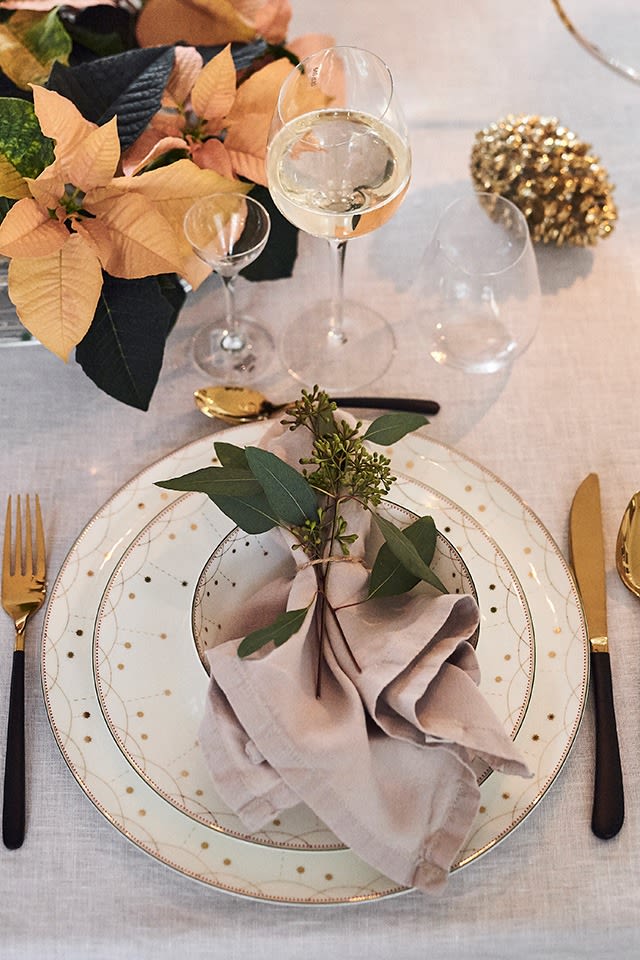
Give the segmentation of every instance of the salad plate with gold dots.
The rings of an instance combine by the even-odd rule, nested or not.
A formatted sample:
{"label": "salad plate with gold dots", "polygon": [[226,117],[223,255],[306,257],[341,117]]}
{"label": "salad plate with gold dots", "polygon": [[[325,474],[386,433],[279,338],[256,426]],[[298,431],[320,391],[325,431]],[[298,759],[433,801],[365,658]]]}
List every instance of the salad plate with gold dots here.
{"label": "salad plate with gold dots", "polygon": [[[216,794],[199,749],[198,730],[208,683],[204,654],[208,646],[229,638],[225,628],[234,604],[251,602],[251,596],[289,560],[275,536],[247,537],[202,494],[178,494],[153,484],[216,462],[210,436],[179,449],[132,479],[102,507],[73,544],[51,591],[43,630],[42,681],[50,723],[63,756],[85,794],[122,835],[160,862],[210,887],[248,897],[285,903],[328,904],[370,901],[405,891],[355,856],[303,804],[285,812],[259,833],[249,835]],[[575,738],[584,709],[588,678],[587,634],[578,597],[566,562],[541,522],[515,494],[495,476],[460,453],[429,438],[424,430],[406,437],[388,451],[397,479],[389,495],[393,510],[433,516],[439,531],[440,573],[451,581],[449,589],[476,594],[481,614],[477,651],[482,673],[481,688],[510,735],[516,739],[535,775],[528,781],[478,768],[482,803],[453,871],[472,864],[507,837],[538,804],[559,772]],[[224,439],[240,445],[258,443],[267,426],[259,423],[224,431]]]}

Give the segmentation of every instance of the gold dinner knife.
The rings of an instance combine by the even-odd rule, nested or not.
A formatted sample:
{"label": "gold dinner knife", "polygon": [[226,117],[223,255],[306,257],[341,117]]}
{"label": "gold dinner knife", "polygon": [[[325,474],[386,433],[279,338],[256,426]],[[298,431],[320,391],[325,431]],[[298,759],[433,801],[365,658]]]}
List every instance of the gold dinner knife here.
{"label": "gold dinner knife", "polygon": [[599,477],[593,472],[580,485],[573,500],[570,515],[570,538],[572,563],[583,604],[589,636],[591,671],[595,711],[595,726],[596,746],[594,796],[592,815],[592,829],[595,835],[603,839],[613,838],[620,830],[624,820],[624,792],[615,715],[607,631],[605,560],[601,508]]}

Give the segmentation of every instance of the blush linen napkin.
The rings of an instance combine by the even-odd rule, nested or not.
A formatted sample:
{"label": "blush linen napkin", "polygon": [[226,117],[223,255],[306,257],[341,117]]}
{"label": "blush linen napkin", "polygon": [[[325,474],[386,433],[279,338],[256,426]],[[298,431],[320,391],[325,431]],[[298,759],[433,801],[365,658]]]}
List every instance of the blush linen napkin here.
{"label": "blush linen napkin", "polygon": [[[480,793],[471,764],[478,757],[495,769],[529,777],[524,759],[479,691],[479,667],[471,642],[480,614],[471,596],[437,595],[430,591],[346,606],[366,597],[368,571],[362,562],[331,562],[327,578],[327,599],[339,612],[341,632],[327,616],[328,637],[322,646],[320,696],[316,696],[319,644],[314,615],[317,580],[301,549],[291,553],[291,572],[270,583],[247,610],[238,610],[234,633],[238,636],[209,650],[210,682],[199,738],[207,765],[218,792],[250,832],[258,830],[284,810],[303,801],[360,858],[400,884],[430,891],[443,887],[477,812]],[[310,607],[301,628],[281,647],[268,646],[243,660],[236,651],[243,636],[287,610]],[[300,438],[278,425],[265,434],[262,445],[294,465],[309,451],[300,448]],[[358,508],[348,528],[361,534],[351,553],[364,552],[370,515]]]}

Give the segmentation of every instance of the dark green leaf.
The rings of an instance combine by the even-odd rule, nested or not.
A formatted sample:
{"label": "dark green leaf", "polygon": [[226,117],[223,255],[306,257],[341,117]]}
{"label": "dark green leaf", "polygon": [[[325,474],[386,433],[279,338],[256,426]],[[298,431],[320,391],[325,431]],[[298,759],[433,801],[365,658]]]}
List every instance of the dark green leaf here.
{"label": "dark green leaf", "polygon": [[135,35],[135,19],[131,12],[123,8],[101,4],[81,10],[63,7],[59,12],[60,17],[75,44],[72,60],[74,64],[84,61],[96,55],[102,57],[116,54],[136,46]]}
{"label": "dark green leaf", "polygon": [[[369,585],[369,598],[376,597],[394,596],[408,592],[421,580],[404,567],[385,542],[380,548],[372,569]],[[427,516],[420,518],[404,530],[405,535],[415,547],[424,563],[430,564],[434,555],[437,538],[437,532],[433,519]]]}
{"label": "dark green leaf", "polygon": [[[262,59],[270,48],[261,37],[248,43],[234,41],[231,45],[231,54],[236,70],[242,72],[242,79],[246,76],[245,71],[256,63],[260,66]],[[227,44],[217,45],[200,45],[196,48],[203,58],[205,64],[224,49]]]}
{"label": "dark green leaf", "polygon": [[417,549],[406,534],[385,518],[374,513],[373,517],[392,553],[400,562],[404,568],[416,577],[431,584],[443,593],[448,592],[436,575],[424,561]]}
{"label": "dark green leaf", "polygon": [[223,513],[231,519],[245,532],[251,534],[258,534],[263,533],[279,525],[279,521],[274,511],[263,492],[250,496],[240,497],[216,494],[210,497]]}
{"label": "dark green leaf", "polygon": [[231,467],[248,471],[250,469],[247,461],[245,449],[226,442],[219,441],[214,443],[216,454],[223,467]]}
{"label": "dark green leaf", "polygon": [[119,401],[142,410],[147,410],[161,370],[166,339],[175,322],[178,310],[185,296],[175,277],[163,276],[126,280],[103,274],[104,282],[99,302],[90,329],[76,348],[76,359],[86,374],[102,390]]}
{"label": "dark green leaf", "polygon": [[398,441],[404,436],[429,422],[422,414],[398,412],[382,415],[372,422],[364,435],[362,439],[381,445],[388,446]]}
{"label": "dark green leaf", "polygon": [[273,623],[250,633],[241,641],[237,652],[239,657],[245,657],[258,650],[272,641],[276,647],[284,643],[300,629],[308,612],[308,608],[303,609],[291,610],[279,615]]}
{"label": "dark green leaf", "polygon": [[101,58],[69,68],[55,63],[46,86],[71,100],[86,119],[101,125],[117,115],[120,141],[123,151],[134,142],[160,107],[162,94],[165,88],[174,63],[174,48],[165,46],[132,50],[113,56]]}
{"label": "dark green leaf", "polygon": [[251,191],[251,196],[263,204],[270,214],[271,222],[270,236],[264,251],[255,261],[241,271],[243,277],[251,281],[263,281],[291,277],[296,259],[298,231],[291,223],[284,218],[275,205],[267,188],[256,184]]}
{"label": "dark green leaf", "polygon": [[304,523],[304,519],[311,519],[317,515],[317,497],[310,485],[298,471],[270,452],[256,447],[246,447],[246,454],[249,467],[262,486],[268,500],[278,516],[285,522],[297,525]]}
{"label": "dark green leaf", "polygon": [[183,491],[195,491],[204,493],[213,499],[220,496],[226,496],[237,498],[254,497],[262,492],[261,485],[249,471],[225,467],[212,467],[202,468],[179,477],[156,482],[156,485],[164,488]]}

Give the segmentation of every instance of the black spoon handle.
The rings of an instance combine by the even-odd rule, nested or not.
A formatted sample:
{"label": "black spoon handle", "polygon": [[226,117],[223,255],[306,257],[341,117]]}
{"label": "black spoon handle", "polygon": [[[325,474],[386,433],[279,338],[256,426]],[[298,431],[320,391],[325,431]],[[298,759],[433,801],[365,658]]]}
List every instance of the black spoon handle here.
{"label": "black spoon handle", "polygon": [[10,849],[17,849],[22,845],[25,833],[25,748],[24,725],[24,650],[15,650],[13,654],[7,734],[7,745],[5,766],[2,831],[4,845]]}
{"label": "black spoon handle", "polygon": [[362,408],[394,410],[422,413],[426,415],[436,415],[440,409],[440,404],[435,401],[416,398],[384,397],[375,396],[362,396],[356,397],[330,398],[340,406],[356,408]]}
{"label": "black spoon handle", "polygon": [[610,839],[620,831],[624,820],[624,799],[623,784],[615,715],[609,653],[592,652],[591,660],[595,715],[595,727],[596,745],[594,799],[592,817],[592,832],[601,839]]}

